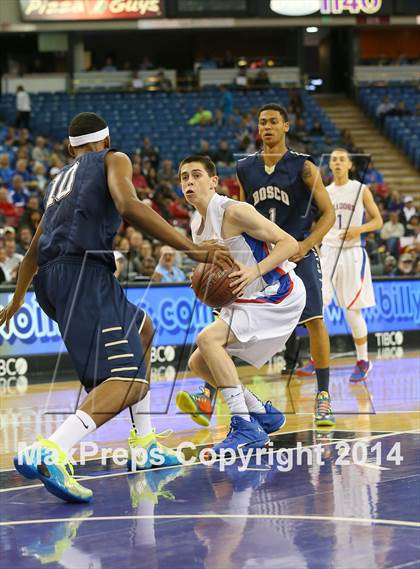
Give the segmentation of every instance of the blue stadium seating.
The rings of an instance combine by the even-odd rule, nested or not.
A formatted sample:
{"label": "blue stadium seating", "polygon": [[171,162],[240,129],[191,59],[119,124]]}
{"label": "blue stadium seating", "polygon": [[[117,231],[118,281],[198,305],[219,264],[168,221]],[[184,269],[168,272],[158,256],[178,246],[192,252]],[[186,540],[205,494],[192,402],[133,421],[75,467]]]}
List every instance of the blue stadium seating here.
{"label": "blue stadium seating", "polygon": [[391,102],[397,105],[399,102],[404,101],[407,108],[412,112],[412,116],[397,117],[391,116],[385,118],[384,126],[384,130],[387,136],[408,155],[416,167],[420,169],[420,120],[416,113],[416,106],[420,101],[420,91],[414,86],[402,86],[380,87],[363,87],[359,93],[359,101],[361,105],[371,117],[377,120],[376,109],[385,96],[389,96]]}
{"label": "blue stadium seating", "polygon": [[[110,127],[113,145],[130,154],[140,147],[144,136],[150,136],[154,144],[159,147],[162,157],[172,159],[176,163],[187,154],[199,146],[200,139],[204,138],[208,140],[211,147],[215,147],[220,139],[227,139],[233,150],[237,150],[237,142],[234,135],[237,130],[233,127],[200,126],[190,126],[186,123],[200,104],[213,111],[221,107],[220,92],[217,88],[210,88],[200,92],[178,93],[147,92],[133,93],[103,92],[93,92],[76,94],[58,93],[42,93],[31,95],[32,105],[32,127],[36,133],[62,140],[66,136],[68,123],[75,114],[84,111],[92,111],[101,114],[107,121]],[[233,92],[234,106],[246,113],[268,102],[274,101],[287,106],[289,101],[287,89],[271,88],[267,90],[255,91],[237,91]],[[336,142],[340,140],[339,131],[306,91],[300,91],[305,107],[304,116],[306,127],[309,131],[314,121],[319,120],[326,134]],[[3,95],[0,105],[0,115],[8,124],[13,124],[15,115],[15,95]]]}

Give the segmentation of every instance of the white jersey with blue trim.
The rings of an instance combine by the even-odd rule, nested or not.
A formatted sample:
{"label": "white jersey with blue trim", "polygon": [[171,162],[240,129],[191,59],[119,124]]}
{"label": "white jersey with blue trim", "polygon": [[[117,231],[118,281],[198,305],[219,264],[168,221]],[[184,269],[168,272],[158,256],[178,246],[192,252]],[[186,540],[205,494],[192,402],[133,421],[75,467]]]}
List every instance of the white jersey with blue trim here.
{"label": "white jersey with blue trim", "polygon": [[[269,254],[270,246],[266,243],[258,240],[245,233],[226,239],[222,238],[222,230],[224,214],[228,207],[239,202],[221,195],[215,194],[210,201],[207,208],[205,219],[195,210],[191,222],[192,239],[196,243],[211,240],[216,240],[229,249],[233,259],[247,266],[251,266],[257,264]],[[266,296],[276,295],[279,291],[279,284],[289,272],[293,270],[296,265],[288,261],[284,261],[277,267],[254,281],[244,290],[243,298],[252,298],[259,294]]]}
{"label": "white jersey with blue trim", "polygon": [[364,222],[364,212],[363,197],[366,186],[362,182],[355,180],[349,180],[346,184],[339,186],[334,183],[330,184],[326,188],[336,213],[336,220],[333,226],[324,237],[322,243],[330,247],[342,247],[347,248],[354,247],[358,247],[362,245],[362,241],[360,236],[350,240],[344,241],[341,236],[344,231],[350,227],[360,227]]}

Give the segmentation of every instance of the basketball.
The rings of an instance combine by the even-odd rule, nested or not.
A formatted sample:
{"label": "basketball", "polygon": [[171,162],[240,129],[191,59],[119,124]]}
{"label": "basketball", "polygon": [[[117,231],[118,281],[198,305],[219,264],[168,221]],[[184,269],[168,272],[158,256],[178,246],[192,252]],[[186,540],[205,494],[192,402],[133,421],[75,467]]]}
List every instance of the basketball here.
{"label": "basketball", "polygon": [[230,266],[226,262],[225,268],[221,269],[215,265],[201,263],[195,268],[192,279],[192,287],[199,300],[210,307],[216,308],[225,306],[235,301],[237,297],[232,292],[230,286],[230,280],[229,276],[231,272],[238,269],[237,265]]}

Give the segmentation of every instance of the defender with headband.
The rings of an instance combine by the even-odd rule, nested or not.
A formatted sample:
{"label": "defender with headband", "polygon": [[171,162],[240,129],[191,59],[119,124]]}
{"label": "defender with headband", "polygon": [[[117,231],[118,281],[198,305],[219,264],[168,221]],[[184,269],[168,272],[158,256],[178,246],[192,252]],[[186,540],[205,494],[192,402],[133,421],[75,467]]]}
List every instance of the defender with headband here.
{"label": "defender with headband", "polygon": [[113,239],[123,218],[152,236],[187,254],[198,262],[212,262],[217,252],[223,264],[231,257],[225,248],[209,244],[196,245],[179,233],[149,207],[139,201],[132,183],[132,166],[128,156],[111,148],[108,128],[104,120],[94,113],[81,113],[71,121],[69,129],[69,153],[75,160],[59,172],[46,190],[45,212],[27,253],[21,263],[14,298],[0,313],[0,325],[8,323],[23,303],[25,294],[32,280],[38,302],[46,314],[57,322],[65,344],[80,379],[88,394],[81,406],[47,439],[40,437],[35,445],[36,455],[21,453],[15,458],[16,469],[27,478],[39,478],[50,492],[65,500],[85,503],[92,498],[92,492],[73,479],[66,453],[87,435],[127,407],[132,409],[136,431],[130,433],[129,444],[133,451],[139,446],[149,451],[147,461],[142,467],[151,468],[150,453],[160,453],[163,464],[171,465],[180,463],[174,453],[160,444],[150,422],[149,366],[153,328],[151,320],[144,312],[128,301],[114,274],[115,264],[112,249]]}

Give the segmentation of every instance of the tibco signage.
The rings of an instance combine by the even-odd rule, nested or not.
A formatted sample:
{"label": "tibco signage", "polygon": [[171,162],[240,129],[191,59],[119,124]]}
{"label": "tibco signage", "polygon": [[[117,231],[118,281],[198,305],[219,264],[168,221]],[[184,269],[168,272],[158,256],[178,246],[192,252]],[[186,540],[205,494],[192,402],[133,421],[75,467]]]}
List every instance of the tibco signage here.
{"label": "tibco signage", "polygon": [[270,0],[270,6],[271,10],[278,14],[286,16],[306,16],[319,12],[324,15],[329,14],[351,14],[355,15],[362,14],[375,14],[382,8],[382,0]]}
{"label": "tibco signage", "polygon": [[20,0],[20,7],[23,21],[80,21],[99,20],[132,19],[154,18],[163,16],[163,6],[164,0]]}

